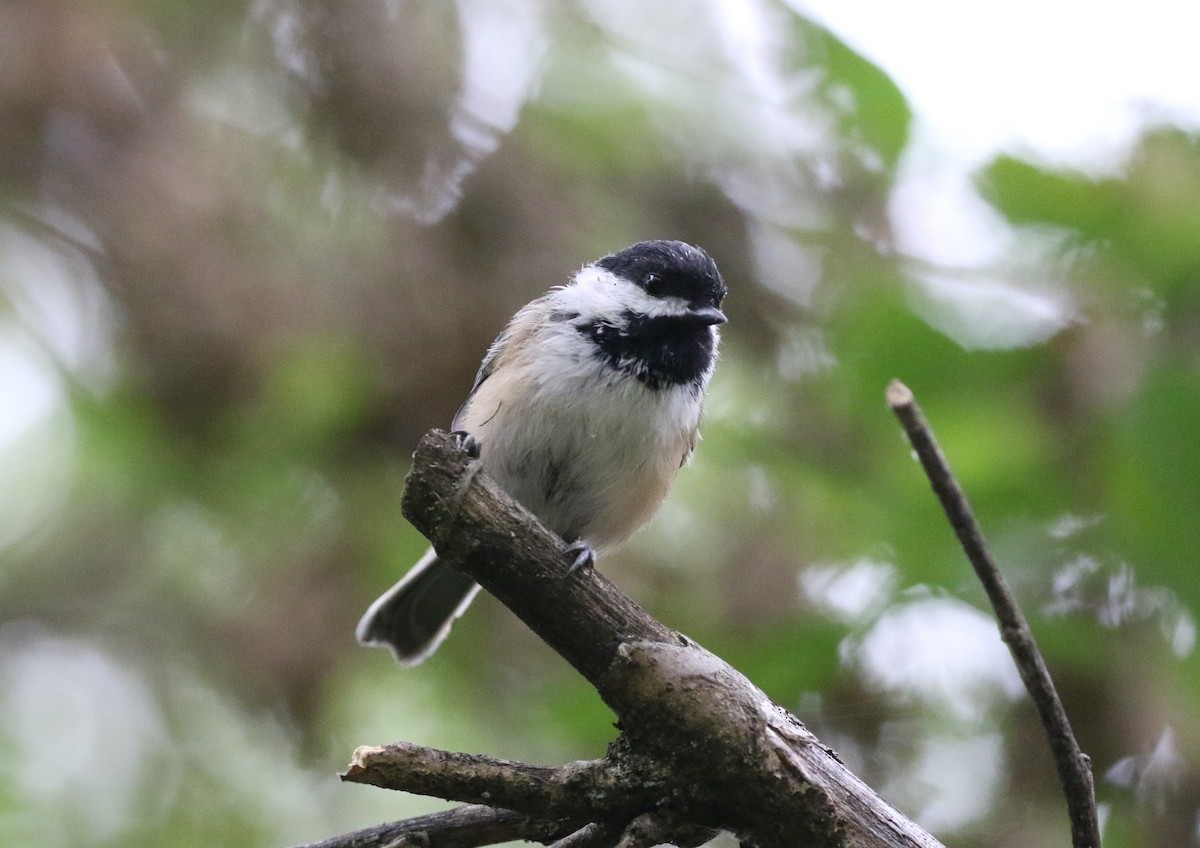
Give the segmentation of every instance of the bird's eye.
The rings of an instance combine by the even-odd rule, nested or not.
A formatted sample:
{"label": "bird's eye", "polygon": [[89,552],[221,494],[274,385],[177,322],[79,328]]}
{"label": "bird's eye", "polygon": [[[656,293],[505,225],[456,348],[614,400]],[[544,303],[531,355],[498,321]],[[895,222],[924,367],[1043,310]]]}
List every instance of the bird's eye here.
{"label": "bird's eye", "polygon": [[657,294],[661,291],[663,284],[663,279],[661,275],[656,273],[648,273],[644,278],[644,286],[649,293],[653,295]]}

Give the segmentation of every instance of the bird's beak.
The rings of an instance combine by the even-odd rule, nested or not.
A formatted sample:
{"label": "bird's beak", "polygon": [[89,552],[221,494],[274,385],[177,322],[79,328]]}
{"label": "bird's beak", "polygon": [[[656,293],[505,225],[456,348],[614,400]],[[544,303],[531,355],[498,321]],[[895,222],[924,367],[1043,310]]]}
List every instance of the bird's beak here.
{"label": "bird's beak", "polygon": [[715,325],[724,323],[728,320],[725,314],[718,308],[711,306],[692,308],[689,315],[698,322],[705,325]]}

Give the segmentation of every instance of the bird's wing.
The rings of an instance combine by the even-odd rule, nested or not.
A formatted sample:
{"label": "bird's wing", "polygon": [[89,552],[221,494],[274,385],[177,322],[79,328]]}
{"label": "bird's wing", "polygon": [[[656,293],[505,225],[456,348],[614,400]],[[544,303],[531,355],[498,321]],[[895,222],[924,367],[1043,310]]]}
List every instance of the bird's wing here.
{"label": "bird's wing", "polygon": [[490,346],[478,370],[470,392],[452,421],[452,430],[460,430],[467,410],[480,386],[500,367],[513,356],[513,351],[520,349],[522,345],[528,342],[528,338],[533,332],[544,297],[533,301],[518,311]]}

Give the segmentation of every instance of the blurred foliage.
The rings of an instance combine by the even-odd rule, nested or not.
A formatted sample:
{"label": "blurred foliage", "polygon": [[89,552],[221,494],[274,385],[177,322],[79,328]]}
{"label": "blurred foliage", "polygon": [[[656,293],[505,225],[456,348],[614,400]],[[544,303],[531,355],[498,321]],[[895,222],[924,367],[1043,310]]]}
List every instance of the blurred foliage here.
{"label": "blurred foliage", "polygon": [[421,432],[449,422],[488,343],[515,309],[592,258],[644,237],[679,237],[707,247],[730,282],[729,323],[700,451],[654,524],[603,568],[652,613],[721,654],[803,719],[899,808],[959,847],[1066,845],[1067,821],[1041,731],[996,638],[983,598],[882,400],[887,381],[899,376],[917,391],[1040,638],[1085,750],[1093,755],[1110,848],[1193,844],[1200,796],[1200,669],[1195,661],[1200,459],[1200,136],[1167,125],[1147,128],[1126,160],[1102,175],[1000,155],[976,174],[977,189],[1004,218],[1015,245],[1010,267],[950,270],[898,252],[888,202],[911,146],[913,115],[896,84],[834,35],[779,3],[752,2],[739,28],[709,3],[460,4],[278,0],[198,6],[173,0],[13,0],[0,7],[0,654],[0,844],[270,846],[305,841],[430,809],[435,803],[337,783],[352,747],[400,739],[549,763],[600,755],[615,731],[597,696],[491,598],[481,598],[436,657],[413,671],[352,643],[356,617],[420,555],[425,543],[398,514],[406,462]]}

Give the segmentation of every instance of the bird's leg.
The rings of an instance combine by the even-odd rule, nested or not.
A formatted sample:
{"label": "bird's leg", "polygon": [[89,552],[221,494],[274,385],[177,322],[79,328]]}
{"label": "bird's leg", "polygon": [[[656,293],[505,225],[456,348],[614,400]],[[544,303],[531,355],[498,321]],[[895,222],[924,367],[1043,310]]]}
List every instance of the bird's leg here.
{"label": "bird's leg", "polygon": [[449,435],[455,439],[460,447],[467,452],[471,458],[476,459],[480,458],[480,444],[471,433],[464,430],[454,430]]}
{"label": "bird's leg", "polygon": [[573,562],[568,571],[568,575],[574,574],[581,569],[594,569],[596,560],[596,552],[584,540],[577,540],[569,545],[566,552],[573,557]]}

